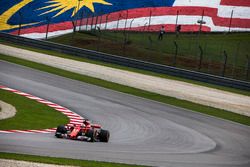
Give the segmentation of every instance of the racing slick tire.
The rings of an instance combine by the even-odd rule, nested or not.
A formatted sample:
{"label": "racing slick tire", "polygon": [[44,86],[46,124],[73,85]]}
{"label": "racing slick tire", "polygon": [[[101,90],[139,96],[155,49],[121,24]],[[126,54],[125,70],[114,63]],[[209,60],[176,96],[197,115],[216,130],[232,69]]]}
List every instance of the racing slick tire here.
{"label": "racing slick tire", "polygon": [[102,128],[99,134],[100,143],[101,142],[108,142],[109,140],[110,134],[108,130],[104,130]]}
{"label": "racing slick tire", "polygon": [[62,134],[66,134],[67,132],[67,130],[64,125],[59,125],[57,128],[55,135],[57,138],[62,138]]}

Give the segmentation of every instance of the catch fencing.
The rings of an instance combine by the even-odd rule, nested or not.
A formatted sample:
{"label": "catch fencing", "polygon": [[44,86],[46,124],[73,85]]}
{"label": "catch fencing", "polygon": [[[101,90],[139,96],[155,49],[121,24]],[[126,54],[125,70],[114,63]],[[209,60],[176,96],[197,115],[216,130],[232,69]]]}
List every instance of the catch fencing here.
{"label": "catch fencing", "polygon": [[163,65],[133,59],[114,55],[99,52],[70,46],[60,44],[41,40],[36,40],[12,35],[5,33],[0,33],[1,40],[7,41],[12,43],[43,49],[56,51],[58,52],[86,58],[99,61],[116,64],[128,67],[131,67],[144,70],[170,75],[203,82],[208,83],[224,86],[250,91],[250,83],[248,82],[233,79],[224,77],[207,74],[205,73],[188,70],[186,70],[179,68]]}

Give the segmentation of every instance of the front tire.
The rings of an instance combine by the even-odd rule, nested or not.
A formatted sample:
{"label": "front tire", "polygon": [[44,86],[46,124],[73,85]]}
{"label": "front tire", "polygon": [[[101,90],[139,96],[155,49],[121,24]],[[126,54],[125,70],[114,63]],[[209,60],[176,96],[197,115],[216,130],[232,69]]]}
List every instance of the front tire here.
{"label": "front tire", "polygon": [[57,138],[62,138],[64,133],[65,135],[67,132],[67,130],[64,125],[59,125],[57,128],[55,135]]}

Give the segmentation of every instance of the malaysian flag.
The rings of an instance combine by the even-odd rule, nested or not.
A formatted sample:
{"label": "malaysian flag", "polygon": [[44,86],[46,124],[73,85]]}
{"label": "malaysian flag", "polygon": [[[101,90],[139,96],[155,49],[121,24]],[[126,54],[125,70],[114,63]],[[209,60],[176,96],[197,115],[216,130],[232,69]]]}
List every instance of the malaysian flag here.
{"label": "malaysian flag", "polygon": [[47,30],[50,36],[58,35],[68,33],[73,31],[73,27],[77,30],[88,30],[96,28],[111,30],[146,31],[159,31],[160,27],[164,26],[166,31],[170,32],[174,32],[177,25],[182,25],[181,32],[199,31],[201,21],[202,23],[202,31],[210,32],[211,31],[250,31],[250,0],[125,0],[39,0],[18,0],[14,1],[4,0],[0,0],[0,30],[14,34],[19,34],[33,38],[44,38]]}

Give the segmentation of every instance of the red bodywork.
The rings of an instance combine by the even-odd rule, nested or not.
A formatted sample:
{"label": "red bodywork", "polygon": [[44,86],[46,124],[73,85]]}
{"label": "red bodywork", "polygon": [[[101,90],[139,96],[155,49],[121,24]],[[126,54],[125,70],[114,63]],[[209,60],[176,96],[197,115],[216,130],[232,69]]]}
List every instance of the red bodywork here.
{"label": "red bodywork", "polygon": [[71,133],[70,132],[69,136],[71,139],[76,139],[78,134],[82,129],[80,126],[75,126],[74,128],[73,126]]}
{"label": "red bodywork", "polygon": [[101,125],[97,124],[93,124],[91,125],[90,123],[86,123],[88,124],[85,124],[85,126],[81,126],[79,125],[71,127],[68,128],[72,131],[71,132],[69,135],[70,139],[76,139],[78,135],[80,132],[85,133],[89,132],[87,131],[93,128],[99,128],[97,129],[101,128]]}
{"label": "red bodywork", "polygon": [[97,124],[91,124],[91,122],[85,119],[81,125],[75,125],[71,126],[59,125],[56,130],[55,135],[58,138],[63,138],[77,140],[91,142],[108,142],[109,140],[110,134],[108,130],[106,130],[102,129],[101,125]]}

